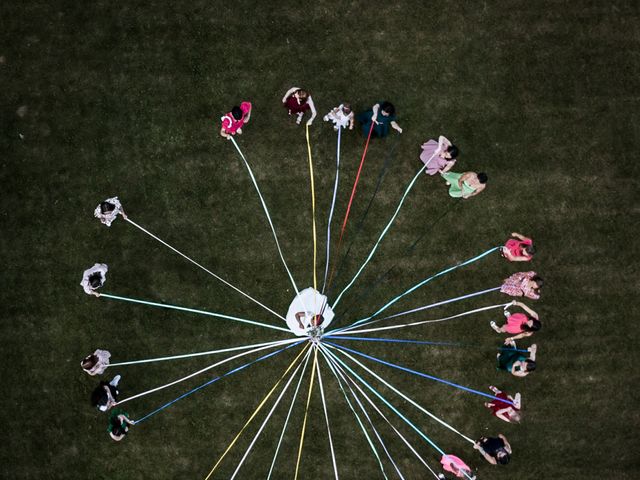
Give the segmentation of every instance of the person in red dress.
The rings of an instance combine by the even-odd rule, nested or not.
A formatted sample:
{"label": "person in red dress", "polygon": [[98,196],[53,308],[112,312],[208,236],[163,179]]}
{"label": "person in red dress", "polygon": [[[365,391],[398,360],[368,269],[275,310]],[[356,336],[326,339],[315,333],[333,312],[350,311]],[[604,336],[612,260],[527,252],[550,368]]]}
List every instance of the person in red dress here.
{"label": "person in red dress", "polygon": [[503,392],[494,386],[490,386],[489,388],[499,400],[495,399],[490,402],[486,402],[484,405],[490,410],[493,415],[502,420],[509,423],[519,423],[521,420],[521,397],[519,392],[513,397]]}
{"label": "person in red dress", "polygon": [[305,112],[311,110],[311,116],[307,121],[306,125],[311,125],[317,114],[313,100],[309,92],[298,87],[292,87],[287,91],[282,100],[283,105],[287,110],[289,115],[297,115],[296,124],[300,125]]}

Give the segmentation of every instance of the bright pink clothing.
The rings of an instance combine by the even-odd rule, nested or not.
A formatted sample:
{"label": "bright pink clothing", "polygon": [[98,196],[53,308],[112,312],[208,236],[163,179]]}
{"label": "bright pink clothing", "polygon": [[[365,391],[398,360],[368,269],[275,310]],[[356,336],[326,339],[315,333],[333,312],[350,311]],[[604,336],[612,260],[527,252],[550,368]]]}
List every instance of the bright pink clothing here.
{"label": "bright pink clothing", "polygon": [[533,244],[532,239],[518,240],[520,239],[510,238],[505,242],[504,248],[508,251],[511,256],[516,257],[527,257],[527,261],[531,261],[533,257],[527,254],[524,250],[525,247]]}
{"label": "bright pink clothing", "polygon": [[512,334],[518,334],[524,332],[523,325],[527,323],[529,319],[526,314],[522,313],[515,313],[510,315],[507,319],[507,323],[505,327],[506,332]]}
{"label": "bright pink clothing", "polygon": [[[459,457],[452,455],[447,454],[442,457],[441,461],[440,461],[445,471],[455,474],[459,478],[465,478],[465,474],[460,471],[462,470],[466,471],[469,475],[471,471],[470,467],[463,462]],[[452,463],[455,468],[450,467]]]}
{"label": "bright pink clothing", "polygon": [[529,285],[529,280],[536,276],[536,272],[532,271],[527,272],[521,272],[515,273],[506,279],[501,287],[500,291],[509,295],[517,297],[522,296],[533,299],[539,299],[540,295],[536,292],[534,288]]}
{"label": "bright pink clothing", "polygon": [[242,128],[245,123],[246,116],[250,113],[252,106],[250,102],[241,102],[240,107],[243,113],[240,121],[234,118],[231,112],[228,113],[221,117],[222,127],[226,133],[230,134],[235,135],[238,129]]}

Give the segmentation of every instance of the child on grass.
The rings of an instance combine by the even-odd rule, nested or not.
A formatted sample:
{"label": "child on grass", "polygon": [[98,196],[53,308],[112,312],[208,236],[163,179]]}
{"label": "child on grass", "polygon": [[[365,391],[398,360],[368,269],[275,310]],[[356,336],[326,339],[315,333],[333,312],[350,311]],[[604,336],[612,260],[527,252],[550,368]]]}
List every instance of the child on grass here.
{"label": "child on grass", "polygon": [[242,135],[242,128],[250,119],[252,107],[251,103],[244,101],[238,106],[234,106],[231,111],[221,117],[221,126],[220,135],[226,139],[230,139],[232,135]]}
{"label": "child on grass", "polygon": [[338,130],[340,128],[346,128],[348,124],[350,130],[353,130],[354,126],[355,117],[350,104],[345,102],[336,107],[333,109],[322,118],[325,122],[329,121],[333,122],[334,126],[334,130]]}

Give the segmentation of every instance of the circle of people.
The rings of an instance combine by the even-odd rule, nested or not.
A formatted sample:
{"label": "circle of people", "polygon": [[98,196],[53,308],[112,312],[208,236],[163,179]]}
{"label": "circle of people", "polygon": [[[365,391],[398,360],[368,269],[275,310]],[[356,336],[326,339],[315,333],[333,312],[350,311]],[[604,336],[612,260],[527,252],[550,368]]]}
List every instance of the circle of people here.
{"label": "circle of people", "polygon": [[[497,355],[497,369],[507,372],[516,377],[525,377],[536,369],[537,344],[533,344],[525,350],[518,349],[514,341],[531,336],[541,328],[540,316],[524,303],[514,300],[504,308],[505,322],[500,326],[493,320],[489,326],[498,334],[509,334]],[[426,166],[425,172],[430,175],[440,174],[445,180],[451,197],[466,198],[479,194],[484,188],[487,180],[486,174],[472,172],[454,173],[449,170],[455,165],[459,150],[446,137],[440,136],[438,140],[431,139],[423,144],[420,159]],[[388,135],[391,128],[402,134],[402,130],[395,120],[395,108],[389,101],[382,101],[356,116],[347,101],[332,109],[323,119],[334,124],[334,129],[345,128],[354,129],[355,117],[361,123],[363,135],[381,137]],[[128,434],[129,426],[135,423],[123,409],[115,408],[120,393],[118,387],[121,376],[116,374],[110,382],[101,381],[91,395],[91,404],[103,412],[110,411],[107,431],[113,440],[120,441]],[[499,291],[513,297],[539,299],[544,280],[534,271],[521,271],[513,274],[503,281]],[[495,398],[484,404],[492,415],[507,423],[519,423],[522,418],[522,401],[520,393],[511,396],[493,385],[488,388]],[[315,104],[308,91],[295,87],[287,91],[282,102],[288,113],[300,125],[306,112],[312,113],[306,124],[310,126],[316,116]],[[500,434],[496,437],[481,437],[473,446],[492,465],[509,463],[512,449],[504,435]],[[510,262],[529,262],[534,258],[535,250],[532,239],[514,231],[500,249],[501,255]],[[243,102],[221,117],[220,135],[228,139],[243,132],[241,128],[249,122],[252,109],[251,102]],[[105,284],[108,267],[105,263],[97,263],[83,273],[81,284],[86,294],[100,297],[99,289]],[[94,216],[109,228],[119,214],[126,220],[127,216],[118,197],[111,197],[100,203],[94,210]],[[81,367],[90,376],[102,375],[109,366],[110,352],[97,348],[93,353],[82,360]],[[473,478],[471,469],[461,458],[447,453],[440,458],[443,470],[460,478]],[[447,479],[442,472],[439,478]],[[518,312],[511,312],[517,306]]]}

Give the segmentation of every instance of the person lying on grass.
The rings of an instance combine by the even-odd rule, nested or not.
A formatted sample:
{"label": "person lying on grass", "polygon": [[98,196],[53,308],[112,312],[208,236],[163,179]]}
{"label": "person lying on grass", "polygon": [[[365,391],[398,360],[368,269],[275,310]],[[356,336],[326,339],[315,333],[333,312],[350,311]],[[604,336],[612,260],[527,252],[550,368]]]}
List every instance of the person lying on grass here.
{"label": "person lying on grass", "polygon": [[527,350],[529,354],[528,357],[522,352],[518,351],[515,342],[511,340],[512,341],[505,341],[505,343],[497,357],[498,364],[497,369],[506,371],[517,377],[523,377],[535,370],[537,365],[535,360],[537,351],[537,345],[535,344],[531,345]]}
{"label": "person lying on grass", "polygon": [[516,393],[513,397],[493,386],[488,387],[498,399],[495,399],[489,402],[484,403],[484,406],[488,408],[494,416],[508,423],[519,423],[521,420],[521,397],[520,393]]}
{"label": "person lying on grass", "polygon": [[513,306],[518,306],[525,310],[526,313],[517,312],[512,314],[507,310],[508,306],[505,308],[504,312],[507,322],[499,328],[494,321],[490,322],[490,326],[498,333],[508,333],[516,335],[505,339],[511,341],[531,336],[535,332],[541,329],[541,325],[538,314],[526,305],[520,302],[514,300],[509,304]]}
{"label": "person lying on grass", "polygon": [[508,464],[510,460],[512,452],[511,446],[504,435],[500,434],[496,437],[481,437],[474,445],[474,449],[478,450],[481,454],[490,464],[495,465],[499,464],[504,465]]}
{"label": "person lying on grass", "polygon": [[535,248],[532,239],[524,236],[514,231],[511,236],[505,243],[501,250],[503,257],[512,262],[516,262],[531,261],[535,252]]}
{"label": "person lying on grass", "polygon": [[487,174],[483,172],[476,173],[472,172],[457,173],[448,171],[450,172],[442,173],[440,174],[445,181],[447,186],[449,186],[449,195],[454,198],[461,198],[466,199],[477,195],[485,189],[488,178]]}

